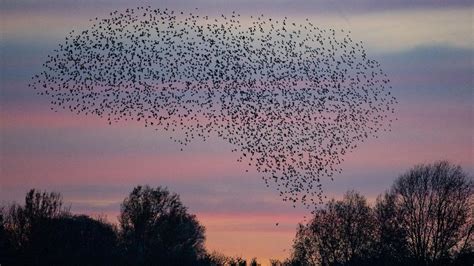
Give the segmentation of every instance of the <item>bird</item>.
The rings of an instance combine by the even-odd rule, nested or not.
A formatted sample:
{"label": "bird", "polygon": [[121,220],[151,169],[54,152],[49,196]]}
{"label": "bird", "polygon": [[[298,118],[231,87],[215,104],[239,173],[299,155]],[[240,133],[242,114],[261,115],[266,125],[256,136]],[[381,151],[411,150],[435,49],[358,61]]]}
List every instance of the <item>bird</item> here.
{"label": "bird", "polygon": [[390,80],[378,61],[370,58],[362,43],[352,38],[350,31],[319,27],[307,19],[303,22],[291,21],[291,17],[282,19],[261,15],[245,18],[236,12],[215,17],[181,11],[145,6],[110,12],[108,16],[92,19],[89,27],[83,30],[71,31],[44,62],[42,71],[34,75],[29,85],[42,97],[48,97],[53,111],[67,110],[77,115],[98,116],[110,124],[132,120],[157,133],[176,132],[170,139],[182,149],[196,139],[220,138],[234,146],[232,152],[239,154],[237,162],[245,165],[247,170],[252,167],[258,172],[265,186],[275,189],[281,199],[295,207],[298,203],[308,208],[325,201],[323,182],[332,180],[344,170],[340,167],[346,156],[370,138],[377,138],[382,132],[389,131],[396,118],[397,99],[391,92]]}

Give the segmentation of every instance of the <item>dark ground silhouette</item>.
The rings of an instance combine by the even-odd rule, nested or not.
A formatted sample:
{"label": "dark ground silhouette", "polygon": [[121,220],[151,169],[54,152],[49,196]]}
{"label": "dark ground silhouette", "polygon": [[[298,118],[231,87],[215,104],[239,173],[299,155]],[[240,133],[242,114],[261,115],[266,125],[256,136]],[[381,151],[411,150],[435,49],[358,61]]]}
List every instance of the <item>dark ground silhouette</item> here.
{"label": "dark ground silhouette", "polygon": [[[473,178],[458,166],[443,161],[425,165],[417,165],[398,178],[390,189],[378,197],[375,206],[370,206],[364,196],[354,191],[348,191],[342,200],[332,200],[317,209],[309,222],[298,226],[291,257],[284,261],[271,260],[271,265],[474,265],[474,226],[473,203],[474,187]],[[94,219],[85,215],[75,215],[65,208],[60,194],[43,192],[32,189],[26,195],[24,205],[13,204],[0,207],[0,265],[258,265],[256,258],[249,262],[239,257],[228,257],[218,253],[204,250],[205,229],[180,201],[179,196],[162,187],[137,186],[123,201],[118,225],[112,225],[102,219]]]}

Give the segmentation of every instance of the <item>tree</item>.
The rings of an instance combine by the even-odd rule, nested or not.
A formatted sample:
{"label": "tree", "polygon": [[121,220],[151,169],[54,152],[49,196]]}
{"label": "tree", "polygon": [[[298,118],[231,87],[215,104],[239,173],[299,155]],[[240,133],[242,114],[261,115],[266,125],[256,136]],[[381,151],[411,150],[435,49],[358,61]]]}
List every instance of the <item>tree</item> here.
{"label": "tree", "polygon": [[249,264],[249,266],[258,266],[262,265],[258,263],[257,258],[253,257],[255,258],[252,258]]}
{"label": "tree", "polygon": [[[0,253],[1,263],[19,265],[95,265],[116,264],[118,255],[117,247],[117,235],[112,225],[102,220],[96,220],[84,215],[75,216],[70,213],[68,208],[63,207],[62,198],[59,193],[42,192],[32,189],[26,195],[24,205],[12,204],[0,212]],[[7,248],[1,248],[2,244]]]}
{"label": "tree", "polygon": [[247,261],[244,259],[238,256],[234,257],[229,257],[227,262],[229,266],[247,266]]}
{"label": "tree", "polygon": [[[472,265],[474,261],[474,188],[473,178],[463,171],[461,167],[445,161],[441,161],[432,164],[415,166],[397,179],[390,190],[379,196],[374,207],[369,207],[363,197],[354,192],[348,192],[341,201],[330,200],[323,208],[316,210],[313,218],[308,224],[299,226],[293,246],[292,260],[285,261],[280,265],[368,265]],[[274,261],[275,266],[281,263]]]}
{"label": "tree", "polygon": [[13,264],[13,256],[11,244],[11,240],[9,236],[8,232],[6,229],[6,222],[7,214],[5,210],[5,207],[0,206],[0,264]]}
{"label": "tree", "polygon": [[418,165],[399,177],[394,184],[390,192],[394,200],[394,204],[401,227],[405,230],[408,250],[419,265],[447,264],[451,258],[455,259],[461,254],[472,253],[474,240],[473,201],[473,180],[460,167],[444,161],[432,164]]}
{"label": "tree", "polygon": [[[6,209],[2,206],[0,206],[0,255],[2,255],[2,252],[4,252],[6,248],[7,244],[7,233],[5,229],[5,213],[4,209]],[[1,257],[3,257],[4,256],[0,256]]]}
{"label": "tree", "polygon": [[121,211],[119,220],[123,238],[123,243],[126,254],[131,264],[140,265],[149,265],[153,264],[170,265],[187,265],[196,264],[205,253],[204,244],[205,237],[204,233],[205,229],[198,222],[195,216],[187,213],[187,209],[181,202],[178,195],[174,193],[170,193],[166,188],[159,187],[155,188],[137,186],[123,202],[121,206]]}
{"label": "tree", "polygon": [[407,240],[407,233],[405,229],[401,224],[396,205],[396,197],[392,194],[386,193],[378,197],[374,208],[376,223],[377,245],[376,244],[377,261],[383,265],[401,265],[410,263]]}
{"label": "tree", "polygon": [[375,236],[374,232],[375,228],[375,219],[372,210],[368,205],[364,197],[358,193],[353,191],[349,191],[344,196],[343,200],[339,201],[332,200],[327,203],[324,208],[316,210],[313,219],[305,226],[301,225],[298,230],[293,248],[293,254],[292,265],[321,265],[361,264],[368,263],[374,252]]}
{"label": "tree", "polygon": [[207,253],[204,258],[201,259],[201,265],[218,266],[225,265],[229,262],[230,258],[218,252],[214,251],[210,253]]}
{"label": "tree", "polygon": [[18,264],[36,264],[36,260],[40,255],[35,245],[38,240],[34,238],[41,231],[46,220],[60,217],[69,214],[69,209],[63,207],[62,197],[59,193],[51,192],[52,193],[42,192],[32,189],[27,194],[25,198],[25,202],[24,206],[14,204],[9,207],[5,216],[4,227],[12,251],[11,255]]}
{"label": "tree", "polygon": [[[321,263],[321,255],[318,250],[319,246],[319,241],[314,237],[316,236],[312,230],[310,225],[299,224],[297,230],[295,239],[293,245],[293,252],[292,257],[287,261],[283,262],[273,262],[277,264],[281,263],[281,265],[316,265]],[[326,212],[324,210],[320,210],[315,213],[313,220],[317,220],[316,215]]]}

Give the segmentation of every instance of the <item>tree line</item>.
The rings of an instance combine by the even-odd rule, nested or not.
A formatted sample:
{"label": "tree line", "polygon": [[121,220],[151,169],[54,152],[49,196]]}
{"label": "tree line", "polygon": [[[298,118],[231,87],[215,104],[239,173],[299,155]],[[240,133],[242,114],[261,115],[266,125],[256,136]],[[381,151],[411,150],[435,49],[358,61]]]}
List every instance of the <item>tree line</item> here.
{"label": "tree line", "polygon": [[326,203],[324,207],[317,210],[310,222],[298,226],[291,258],[283,262],[273,260],[272,265],[441,265],[474,265],[474,215],[473,178],[457,166],[444,161],[431,164],[417,165],[400,176],[394,183],[391,188],[377,198],[374,206],[370,206],[364,196],[354,191],[348,191],[341,200],[332,200]]}
{"label": "tree line", "polygon": [[[355,191],[348,191],[341,200],[331,200],[315,210],[311,220],[307,224],[298,224],[290,258],[283,261],[271,260],[271,264],[276,266],[303,265],[474,265],[474,179],[457,166],[444,161],[431,164],[415,166],[399,177],[390,189],[378,197],[374,205],[370,205],[364,196]],[[0,207],[0,265],[227,265],[234,266],[259,265],[255,258],[250,261],[237,257],[230,257],[205,250],[205,229],[181,202],[179,196],[163,187],[138,186],[122,201],[118,224],[111,224],[104,219],[74,214],[64,205],[60,193],[31,190],[26,194],[24,205],[12,204]]]}
{"label": "tree line", "polygon": [[[199,265],[229,265],[236,266],[247,265],[247,261],[239,257],[229,257],[216,252],[208,253],[204,247],[205,229],[198,221],[195,215],[189,213],[176,193],[172,193],[163,187],[152,188],[148,186],[137,186],[123,201],[117,225],[109,223],[104,218],[92,218],[86,215],[76,215],[71,213],[69,208],[65,207],[60,193],[43,192],[32,189],[26,194],[24,205],[14,204],[0,208],[0,265]],[[258,265],[255,258],[248,265]]]}

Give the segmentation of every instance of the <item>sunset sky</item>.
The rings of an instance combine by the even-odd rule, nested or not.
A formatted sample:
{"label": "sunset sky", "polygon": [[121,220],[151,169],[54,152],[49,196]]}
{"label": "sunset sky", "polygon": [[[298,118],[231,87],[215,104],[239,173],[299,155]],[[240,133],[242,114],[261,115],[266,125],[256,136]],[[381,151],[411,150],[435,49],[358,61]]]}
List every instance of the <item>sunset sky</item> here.
{"label": "sunset sky", "polygon": [[396,177],[415,164],[445,159],[460,165],[470,173],[474,173],[473,151],[474,130],[473,107],[473,51],[474,47],[473,18],[474,8],[472,1],[360,0],[329,1],[315,0],[212,0],[149,1],[101,0],[1,0],[0,7],[0,203],[20,202],[29,188],[60,192],[74,212],[106,216],[115,223],[122,199],[137,185],[165,186],[181,195],[182,200],[206,227],[207,247],[225,254],[256,258],[265,263],[270,259],[288,257],[297,224],[309,213],[305,208],[297,209],[281,201],[276,191],[266,188],[256,171],[245,172],[245,166],[239,163],[231,145],[217,138],[204,142],[197,140],[183,151],[169,139],[170,133],[150,130],[137,123],[121,123],[108,125],[106,120],[76,115],[66,111],[51,112],[48,99],[37,95],[27,85],[32,76],[41,70],[42,63],[71,30],[87,29],[91,24],[88,19],[105,16],[112,11],[139,6],[189,11],[212,15],[227,14],[235,11],[245,16],[264,14],[275,18],[286,17],[294,21],[308,19],[321,27],[350,30],[354,39],[363,41],[370,57],[380,62],[392,82],[393,93],[399,100],[396,110],[398,119],[391,132],[382,134],[376,139],[370,139],[346,157],[342,165],[343,173],[324,183],[326,196],[338,198],[349,189],[357,190],[373,202],[378,195],[388,188]]}

